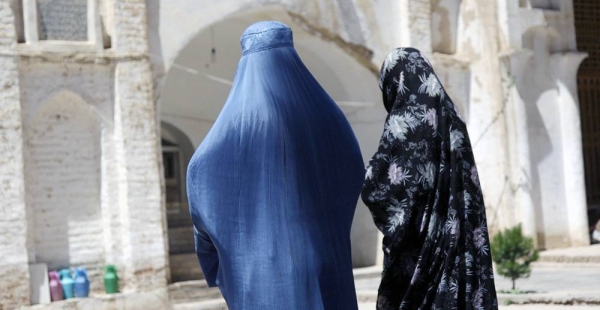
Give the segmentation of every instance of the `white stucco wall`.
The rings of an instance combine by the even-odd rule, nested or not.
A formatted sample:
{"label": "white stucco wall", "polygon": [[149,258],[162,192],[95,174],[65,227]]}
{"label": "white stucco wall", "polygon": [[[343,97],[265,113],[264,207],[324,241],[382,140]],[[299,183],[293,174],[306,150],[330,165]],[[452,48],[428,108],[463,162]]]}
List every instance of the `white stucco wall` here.
{"label": "white stucco wall", "polygon": [[574,21],[571,1],[554,2],[532,1],[520,7],[515,3],[499,3],[502,56],[514,85],[506,92],[509,122],[512,127],[508,128],[509,155],[515,214],[514,223],[523,222],[525,232],[537,239],[537,244],[544,248],[551,248],[589,244],[587,228],[584,175],[582,157],[580,120],[577,99],[576,74],[584,55],[576,51]]}
{"label": "white stucco wall", "polygon": [[[0,202],[0,280],[0,303],[7,308],[12,308],[29,303],[29,283],[27,243],[27,214],[25,206],[23,144],[22,134],[23,130],[21,120],[20,87],[18,76],[18,58],[10,56],[0,56],[0,86],[0,149]],[[16,40],[16,34],[14,20],[10,6],[10,1],[2,0],[0,4],[0,54],[11,55],[12,45]]]}
{"label": "white stucco wall", "polygon": [[[291,26],[294,32],[296,49],[311,72],[345,112],[359,140],[365,162],[369,160],[377,146],[386,112],[379,102],[380,96],[375,75],[333,43],[325,41],[306,31],[293,21],[285,10],[272,8],[241,13],[213,25],[208,29],[199,33],[180,54],[176,59],[168,74],[160,96],[161,120],[175,126],[184,132],[191,140],[195,148],[199,145],[217,117],[230,91],[230,84],[233,79],[240,55],[239,37],[246,27],[257,21],[265,19],[274,19],[279,20]],[[368,266],[376,263],[379,250],[377,239],[378,234],[367,208],[359,201],[352,230],[353,256],[355,266]],[[210,54],[213,47],[216,51],[214,55]],[[216,83],[215,78],[219,78],[223,80]]]}

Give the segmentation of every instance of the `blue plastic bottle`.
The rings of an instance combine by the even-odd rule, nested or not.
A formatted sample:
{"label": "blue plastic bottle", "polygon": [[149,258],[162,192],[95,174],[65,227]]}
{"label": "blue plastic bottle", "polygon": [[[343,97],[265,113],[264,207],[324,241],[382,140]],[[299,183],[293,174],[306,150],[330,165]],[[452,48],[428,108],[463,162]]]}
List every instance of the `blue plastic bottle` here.
{"label": "blue plastic bottle", "polygon": [[59,272],[60,276],[60,282],[62,286],[65,299],[69,299],[74,297],[74,282],[71,276],[71,273],[69,269],[64,269]]}
{"label": "blue plastic bottle", "polygon": [[76,297],[80,298],[84,298],[89,296],[90,284],[90,282],[87,276],[87,273],[85,268],[76,268],[75,270],[74,289]]}

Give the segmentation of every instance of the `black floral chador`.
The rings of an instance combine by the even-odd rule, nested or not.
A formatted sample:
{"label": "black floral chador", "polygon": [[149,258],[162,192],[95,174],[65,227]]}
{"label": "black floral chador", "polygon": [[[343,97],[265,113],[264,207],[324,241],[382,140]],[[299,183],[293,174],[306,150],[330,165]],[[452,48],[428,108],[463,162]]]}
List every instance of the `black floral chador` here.
{"label": "black floral chador", "polygon": [[381,68],[380,81],[384,104],[388,114],[378,150],[369,163],[361,198],[370,209],[376,225],[383,233],[384,266],[376,309],[497,309],[497,304],[484,203],[466,126],[435,74],[430,63],[417,49],[399,48],[391,52]]}

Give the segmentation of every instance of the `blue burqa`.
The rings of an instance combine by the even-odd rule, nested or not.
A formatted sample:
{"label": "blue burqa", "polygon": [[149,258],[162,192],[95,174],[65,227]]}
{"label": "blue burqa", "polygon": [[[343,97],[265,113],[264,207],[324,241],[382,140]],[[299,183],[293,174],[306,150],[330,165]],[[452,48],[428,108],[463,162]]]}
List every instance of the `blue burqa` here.
{"label": "blue burqa", "polygon": [[217,120],[189,164],[187,180],[190,208],[195,230],[196,251],[208,285],[219,287],[230,309],[299,309],[303,310],[336,309],[351,310],[357,308],[351,261],[350,229],[364,174],[364,167],[357,141],[345,116],[306,68],[294,49],[291,28],[277,22],[260,22],[249,27],[241,37],[242,55],[231,92]]}

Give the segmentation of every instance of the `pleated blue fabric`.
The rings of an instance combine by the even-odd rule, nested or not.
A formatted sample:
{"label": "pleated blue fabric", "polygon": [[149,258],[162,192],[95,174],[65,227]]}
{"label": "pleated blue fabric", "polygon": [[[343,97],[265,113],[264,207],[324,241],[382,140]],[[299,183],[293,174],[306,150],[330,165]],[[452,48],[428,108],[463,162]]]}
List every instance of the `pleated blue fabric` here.
{"label": "pleated blue fabric", "polygon": [[195,230],[196,251],[208,285],[218,285],[230,309],[357,309],[352,270],[350,235],[351,224],[364,176],[364,166],[357,141],[345,116],[307,69],[294,49],[291,28],[277,22],[260,22],[249,27],[241,37],[242,55],[231,92],[216,122],[194,155],[188,167],[188,197]]}

